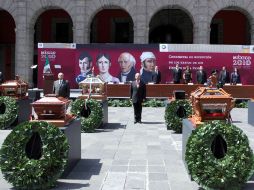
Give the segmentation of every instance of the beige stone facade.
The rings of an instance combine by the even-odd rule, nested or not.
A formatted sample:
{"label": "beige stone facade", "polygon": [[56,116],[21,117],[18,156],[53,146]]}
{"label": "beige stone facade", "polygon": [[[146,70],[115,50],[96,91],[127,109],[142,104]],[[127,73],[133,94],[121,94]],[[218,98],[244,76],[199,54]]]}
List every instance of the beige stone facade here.
{"label": "beige stone facade", "polygon": [[254,41],[254,0],[168,0],[0,0],[0,8],[10,13],[15,21],[16,42],[15,47],[15,73],[19,73],[25,80],[31,82],[32,80],[32,75],[30,67],[33,63],[34,45],[34,26],[36,21],[40,14],[47,10],[54,9],[56,8],[65,10],[71,17],[73,24],[73,43],[89,43],[90,25],[96,13],[97,13],[105,8],[122,9],[128,12],[133,21],[134,27],[134,43],[143,44],[148,43],[149,28],[149,24],[153,16],[159,11],[163,9],[180,9],[187,13],[191,19],[193,24],[193,43],[202,44],[209,44],[210,32],[210,26],[213,16],[219,11],[228,8],[240,11],[248,18],[250,26],[251,40],[252,45]]}

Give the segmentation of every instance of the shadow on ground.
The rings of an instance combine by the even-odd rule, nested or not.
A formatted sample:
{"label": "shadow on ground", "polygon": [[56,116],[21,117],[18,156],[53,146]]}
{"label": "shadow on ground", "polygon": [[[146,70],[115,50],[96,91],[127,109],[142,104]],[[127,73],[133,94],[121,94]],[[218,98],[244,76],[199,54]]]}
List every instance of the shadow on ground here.
{"label": "shadow on ground", "polygon": [[95,130],[95,133],[106,132],[111,132],[115,130],[121,129],[125,129],[126,127],[126,125],[122,125],[121,123],[109,123],[105,124],[99,128]]}

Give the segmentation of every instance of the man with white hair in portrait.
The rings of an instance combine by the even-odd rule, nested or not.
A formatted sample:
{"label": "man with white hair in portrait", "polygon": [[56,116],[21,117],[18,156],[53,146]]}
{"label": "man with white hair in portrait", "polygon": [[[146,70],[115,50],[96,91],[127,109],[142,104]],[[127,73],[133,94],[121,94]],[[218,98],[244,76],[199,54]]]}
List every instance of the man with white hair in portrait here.
{"label": "man with white hair in portrait", "polygon": [[141,61],[141,80],[145,83],[154,82],[153,79],[154,72],[154,68],[156,64],[156,59],[155,55],[151,52],[143,52],[140,57]]}
{"label": "man with white hair in portrait", "polygon": [[118,61],[121,71],[118,76],[120,82],[130,82],[135,80],[135,72],[136,74],[135,67],[136,61],[134,57],[129,53],[127,52],[123,52],[125,53],[121,53],[118,59]]}

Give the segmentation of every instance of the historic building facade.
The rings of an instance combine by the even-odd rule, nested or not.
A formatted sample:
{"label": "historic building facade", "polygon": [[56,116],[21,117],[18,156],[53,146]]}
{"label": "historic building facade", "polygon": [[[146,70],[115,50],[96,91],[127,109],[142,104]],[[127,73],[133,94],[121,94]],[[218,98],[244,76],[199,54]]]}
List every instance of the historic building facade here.
{"label": "historic building facade", "polygon": [[0,0],[0,70],[4,71],[6,80],[12,78],[15,74],[19,74],[22,78],[32,84],[33,78],[31,66],[36,63],[36,46],[37,42],[98,43],[135,43],[139,44],[156,43],[187,43],[208,44],[212,43],[217,44],[253,44],[254,40],[254,0],[141,0]]}

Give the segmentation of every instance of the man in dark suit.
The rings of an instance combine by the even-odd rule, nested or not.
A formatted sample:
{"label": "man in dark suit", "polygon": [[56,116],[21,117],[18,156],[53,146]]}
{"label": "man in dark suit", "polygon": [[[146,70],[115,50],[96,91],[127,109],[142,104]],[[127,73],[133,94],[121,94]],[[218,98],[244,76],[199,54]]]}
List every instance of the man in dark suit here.
{"label": "man in dark suit", "polygon": [[178,64],[176,64],[176,66],[173,70],[173,83],[176,84],[180,84],[180,82],[182,78],[182,70],[180,69]]}
{"label": "man in dark suit", "polygon": [[3,74],[0,70],[0,84],[4,82],[4,79]]}
{"label": "man in dark suit", "polygon": [[146,98],[146,84],[142,81],[140,79],[140,73],[136,73],[135,76],[135,81],[132,82],[131,87],[130,97],[132,101],[134,109],[134,124],[138,122],[139,123],[141,123],[142,109],[142,103]]}
{"label": "man in dark suit", "polygon": [[242,82],[241,81],[240,75],[237,68],[234,68],[234,70],[231,74],[231,80],[230,81],[231,85],[235,85]]}
{"label": "man in dark suit", "polygon": [[226,83],[230,83],[230,76],[228,71],[227,71],[225,66],[223,66],[221,72],[220,70],[219,78],[219,82],[222,86],[223,85]]}
{"label": "man in dark suit", "polygon": [[63,79],[64,78],[64,74],[63,73],[59,73],[58,76],[58,78],[59,80],[54,81],[53,89],[53,93],[57,95],[58,96],[64,97],[65,98],[69,98],[70,96],[70,88],[69,83],[68,81]]}
{"label": "man in dark suit", "polygon": [[135,67],[136,61],[134,57],[129,53],[127,52],[125,52],[119,55],[118,61],[121,71],[118,76],[120,82],[125,82],[134,81],[135,79],[135,72],[136,74]]}
{"label": "man in dark suit", "polygon": [[203,66],[200,66],[199,70],[196,72],[196,77],[198,85],[199,84],[203,84],[207,82],[207,75],[205,71],[203,70]]}
{"label": "man in dark suit", "polygon": [[158,69],[158,66],[155,66],[154,71],[152,77],[153,81],[155,84],[159,84],[161,81],[161,73]]}

